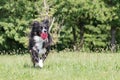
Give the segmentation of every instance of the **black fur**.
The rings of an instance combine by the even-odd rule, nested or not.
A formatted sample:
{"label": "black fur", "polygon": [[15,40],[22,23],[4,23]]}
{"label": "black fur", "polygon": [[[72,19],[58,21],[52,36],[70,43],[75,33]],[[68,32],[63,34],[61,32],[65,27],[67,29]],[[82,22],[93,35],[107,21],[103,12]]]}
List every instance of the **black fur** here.
{"label": "black fur", "polygon": [[37,21],[34,21],[31,26],[32,26],[29,39],[29,50],[31,54],[31,58],[34,66],[35,66],[35,63],[38,62],[39,59],[38,55],[38,51],[33,50],[34,44],[35,46],[35,42],[33,38],[33,37],[37,35],[38,35],[39,37],[42,32],[42,28],[44,27],[45,28],[48,35],[48,41],[43,43],[43,48],[46,48],[47,51],[46,52],[44,55],[43,54],[41,58],[44,60],[42,61],[44,61],[48,55],[48,54],[50,50],[50,46],[52,42],[52,39],[50,34],[49,33],[49,21],[47,20],[43,20],[41,23]]}

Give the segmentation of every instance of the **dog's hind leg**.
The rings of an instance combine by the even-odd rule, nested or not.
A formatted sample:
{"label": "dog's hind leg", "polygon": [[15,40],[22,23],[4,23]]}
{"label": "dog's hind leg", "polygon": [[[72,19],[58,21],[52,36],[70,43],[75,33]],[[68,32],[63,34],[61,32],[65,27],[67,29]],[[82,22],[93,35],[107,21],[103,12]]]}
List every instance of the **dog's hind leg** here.
{"label": "dog's hind leg", "polygon": [[49,53],[48,50],[46,53],[42,55],[42,57],[43,63],[45,61]]}
{"label": "dog's hind leg", "polygon": [[34,50],[32,50],[31,55],[32,62],[34,67],[35,67],[35,64],[39,62],[39,60],[38,53]]}

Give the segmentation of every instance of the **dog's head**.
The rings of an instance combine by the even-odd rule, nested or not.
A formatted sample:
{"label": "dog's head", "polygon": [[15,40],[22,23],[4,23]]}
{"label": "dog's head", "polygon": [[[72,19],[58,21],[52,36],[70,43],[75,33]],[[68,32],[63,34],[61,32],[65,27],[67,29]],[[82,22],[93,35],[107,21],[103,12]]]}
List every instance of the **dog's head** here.
{"label": "dog's head", "polygon": [[49,21],[47,20],[43,20],[40,24],[39,30],[40,34],[43,33],[47,33],[48,35],[49,27]]}
{"label": "dog's head", "polygon": [[38,21],[34,21],[32,25],[31,36],[31,37],[35,36],[39,36],[43,38],[44,40],[47,36],[48,38],[49,30],[49,21],[47,20],[43,20],[43,21],[39,23]]}

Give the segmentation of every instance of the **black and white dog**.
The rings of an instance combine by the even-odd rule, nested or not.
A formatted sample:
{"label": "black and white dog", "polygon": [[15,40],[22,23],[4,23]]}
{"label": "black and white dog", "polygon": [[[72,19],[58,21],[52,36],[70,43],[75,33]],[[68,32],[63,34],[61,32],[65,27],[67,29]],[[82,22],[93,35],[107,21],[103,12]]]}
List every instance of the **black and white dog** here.
{"label": "black and white dog", "polygon": [[32,28],[30,33],[29,46],[29,50],[31,53],[31,57],[33,64],[34,67],[39,66],[41,69],[43,67],[43,63],[47,56],[49,52],[51,43],[52,43],[52,39],[49,33],[49,21],[47,20],[43,20],[42,22],[34,21],[32,24]]}

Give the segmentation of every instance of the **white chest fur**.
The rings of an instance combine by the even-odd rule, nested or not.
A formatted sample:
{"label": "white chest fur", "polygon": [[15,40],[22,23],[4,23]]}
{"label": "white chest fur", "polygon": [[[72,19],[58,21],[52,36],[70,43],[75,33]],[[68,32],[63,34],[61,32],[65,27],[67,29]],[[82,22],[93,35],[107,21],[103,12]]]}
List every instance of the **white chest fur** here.
{"label": "white chest fur", "polygon": [[35,42],[35,46],[33,48],[35,51],[37,49],[38,50],[40,55],[45,54],[46,50],[47,49],[43,48],[43,43],[46,41],[44,40],[40,37],[38,36],[34,36],[34,38],[33,38]]}

